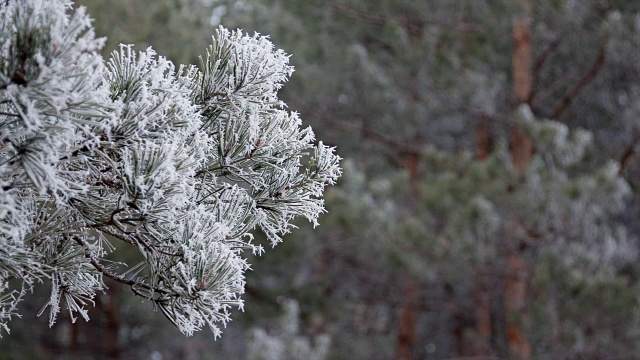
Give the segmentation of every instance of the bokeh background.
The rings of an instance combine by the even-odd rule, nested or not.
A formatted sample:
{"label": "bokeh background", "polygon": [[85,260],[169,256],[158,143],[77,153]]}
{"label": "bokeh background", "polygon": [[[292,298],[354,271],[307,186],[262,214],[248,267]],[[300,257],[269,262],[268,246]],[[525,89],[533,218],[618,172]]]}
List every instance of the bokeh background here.
{"label": "bokeh background", "polygon": [[639,359],[640,355],[640,240],[640,0],[78,0],[92,15],[98,35],[109,37],[103,52],[106,57],[122,43],[153,48],[176,63],[198,64],[217,25],[270,35],[275,46],[289,53],[296,71],[281,92],[281,98],[313,128],[320,140],[336,146],[343,160],[344,177],[326,193],[326,213],[315,230],[305,222],[281,244],[251,262],[253,270],[247,274],[245,312],[237,312],[219,340],[206,330],[187,339],[158,312],[115,283],[97,299],[89,321],[72,323],[65,315],[49,330],[46,320],[36,315],[46,302],[47,283],[42,285],[21,307],[23,318],[11,322],[12,333],[0,340],[0,359]]}

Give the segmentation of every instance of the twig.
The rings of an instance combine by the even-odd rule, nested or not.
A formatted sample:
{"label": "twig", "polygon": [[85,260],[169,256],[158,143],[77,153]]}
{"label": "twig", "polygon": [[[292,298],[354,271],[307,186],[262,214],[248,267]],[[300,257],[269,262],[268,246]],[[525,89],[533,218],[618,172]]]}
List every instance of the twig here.
{"label": "twig", "polygon": [[17,114],[10,113],[4,112],[0,112],[0,115],[8,116],[12,117],[21,118],[21,116]]}
{"label": "twig", "polygon": [[637,144],[640,140],[640,135],[636,133],[633,138],[630,144],[628,145],[620,159],[620,168],[618,173],[619,175],[623,173],[626,169],[632,157],[635,153],[635,148]]}
{"label": "twig", "polygon": [[[91,264],[102,274],[108,278],[118,282],[129,286],[135,290],[135,287],[143,288],[152,292],[155,292],[163,294],[168,294],[168,292],[164,290],[156,288],[144,283],[135,280],[129,279],[111,272],[106,269],[100,264],[96,258],[95,254],[91,251],[89,245],[81,237],[77,236],[73,236],[73,239],[87,251],[87,256]],[[138,295],[143,296],[136,291],[133,292]]]}
{"label": "twig", "polygon": [[539,81],[540,75],[541,70],[544,65],[549,57],[554,53],[561,41],[561,38],[556,38],[558,39],[553,40],[536,60],[534,64],[533,71],[533,81],[531,99],[534,99],[537,93],[536,88]]}
{"label": "twig", "polygon": [[561,41],[561,38],[557,38],[551,42],[543,52],[536,60],[534,66],[534,74],[537,74],[544,64],[548,58],[557,48]]}
{"label": "twig", "polygon": [[597,58],[590,70],[574,87],[570,92],[565,95],[565,96],[556,107],[551,117],[552,119],[556,119],[566,110],[585,87],[592,81],[593,81],[600,71],[605,63],[608,41],[608,37],[605,37],[602,44]]}

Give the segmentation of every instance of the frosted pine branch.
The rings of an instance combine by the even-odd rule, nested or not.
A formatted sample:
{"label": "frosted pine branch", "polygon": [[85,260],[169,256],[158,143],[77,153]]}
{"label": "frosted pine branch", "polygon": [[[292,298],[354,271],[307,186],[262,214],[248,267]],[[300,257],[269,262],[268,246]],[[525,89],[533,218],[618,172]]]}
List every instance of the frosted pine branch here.
{"label": "frosted pine branch", "polygon": [[[17,314],[16,306],[35,282],[45,280],[51,285],[51,297],[45,305],[52,325],[62,307],[66,307],[74,322],[78,314],[88,320],[87,309],[98,291],[104,289],[103,276],[130,287],[133,293],[152,302],[180,331],[189,335],[207,325],[219,336],[218,324],[230,321],[230,309],[241,306],[245,272],[249,267],[243,252],[263,253],[262,245],[253,243],[253,231],[262,230],[274,246],[292,227],[291,220],[301,215],[316,225],[318,216],[324,211],[322,195],[326,185],[334,184],[341,173],[335,149],[316,142],[311,128],[303,128],[298,114],[287,112],[276,94],[293,71],[283,50],[275,50],[267,37],[218,28],[199,70],[193,66],[177,66],[150,49],[136,53],[132,46],[123,46],[106,62],[96,53],[105,41],[96,39],[89,19],[81,7],[72,13],[63,0],[4,1],[0,7],[0,275],[0,326],[8,330],[7,321]],[[104,257],[123,246],[138,252],[141,264],[112,263]]]}

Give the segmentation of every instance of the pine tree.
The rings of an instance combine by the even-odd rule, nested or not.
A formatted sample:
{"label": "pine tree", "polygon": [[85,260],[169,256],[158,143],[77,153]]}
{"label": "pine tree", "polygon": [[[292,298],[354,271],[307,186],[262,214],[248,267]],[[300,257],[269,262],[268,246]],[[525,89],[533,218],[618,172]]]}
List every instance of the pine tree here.
{"label": "pine tree", "polygon": [[[538,344],[535,358],[547,358],[614,355],[623,358],[636,350],[624,345],[637,339],[638,320],[636,315],[638,286],[629,284],[624,269],[633,264],[638,253],[635,241],[623,224],[615,220],[624,210],[631,193],[628,184],[619,174],[619,163],[611,161],[594,168],[585,166],[593,155],[593,134],[587,131],[569,131],[566,125],[550,120],[536,120],[525,105],[515,115],[523,133],[533,141],[536,151],[522,173],[510,162],[511,153],[503,141],[483,160],[477,160],[471,152],[452,154],[429,147],[419,153],[425,176],[419,181],[420,192],[414,208],[409,209],[400,201],[390,201],[400,194],[414,192],[405,186],[410,174],[404,172],[391,176],[366,176],[351,160],[345,163],[345,177],[342,186],[331,190],[327,200],[332,204],[344,204],[326,218],[329,223],[355,223],[354,214],[368,226],[364,229],[355,226],[328,230],[341,232],[343,246],[353,248],[367,240],[360,249],[376,246],[369,253],[375,252],[390,254],[386,260],[378,255],[370,266],[377,275],[394,265],[413,275],[422,288],[419,302],[423,313],[451,317],[446,322],[457,331],[444,343],[455,348],[450,350],[460,356],[497,356],[520,359],[526,355],[511,347],[510,326],[517,326],[523,342]],[[520,308],[506,307],[507,295],[515,287],[524,287],[530,294],[525,297],[513,296],[522,302]],[[402,290],[400,284],[384,284],[379,280],[380,293]],[[366,262],[367,254],[350,261]],[[443,288],[450,288],[449,295],[438,293]],[[439,321],[431,319],[431,327],[437,328]],[[430,321],[416,315],[415,322]],[[366,293],[360,301],[366,304]],[[434,331],[426,326],[422,331]],[[387,302],[399,300],[390,297]]]}
{"label": "pine tree", "polygon": [[[136,53],[132,46],[121,46],[106,63],[98,53],[105,40],[96,38],[89,18],[82,7],[71,12],[63,0],[9,0],[0,4],[0,286],[3,291],[0,316],[5,331],[9,320],[18,315],[17,305],[37,283],[46,282],[51,286],[50,298],[41,311],[48,309],[51,325],[64,307],[75,322],[78,315],[88,320],[88,309],[98,291],[105,290],[104,277],[128,286],[135,295],[153,303],[182,333],[190,335],[208,325],[217,337],[220,325],[229,321],[231,308],[243,306],[244,272],[250,267],[243,252],[263,253],[262,245],[253,241],[252,231],[259,228],[274,246],[291,230],[293,218],[304,217],[313,223],[324,210],[321,197],[326,185],[334,183],[341,172],[333,148],[317,143],[311,128],[302,128],[298,114],[286,110],[276,94],[293,70],[284,51],[276,50],[266,37],[218,28],[199,70],[193,66],[175,66],[150,48]],[[109,256],[124,246],[137,250],[138,260],[130,263],[114,262]]]}

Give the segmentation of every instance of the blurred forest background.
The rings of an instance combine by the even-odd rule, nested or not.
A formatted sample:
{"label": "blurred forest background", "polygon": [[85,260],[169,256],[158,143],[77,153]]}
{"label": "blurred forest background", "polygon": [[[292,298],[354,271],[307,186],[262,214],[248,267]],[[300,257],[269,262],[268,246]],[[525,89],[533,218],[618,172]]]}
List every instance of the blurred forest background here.
{"label": "blurred forest background", "polygon": [[0,341],[1,359],[610,359],[631,359],[640,357],[640,152],[640,0],[78,0],[94,18],[98,35],[108,36],[105,57],[121,43],[133,43],[140,50],[150,46],[177,63],[198,63],[217,25],[270,35],[275,45],[289,53],[296,71],[280,95],[325,142],[337,146],[345,172],[340,184],[327,191],[327,213],[316,230],[306,223],[265,256],[253,259],[253,271],[248,273],[245,313],[238,312],[219,340],[206,331],[186,339],[160,314],[116,284],[98,298],[89,323],[60,320],[51,330],[36,314],[46,302],[46,288],[21,305],[23,317],[12,322],[12,333]]}

